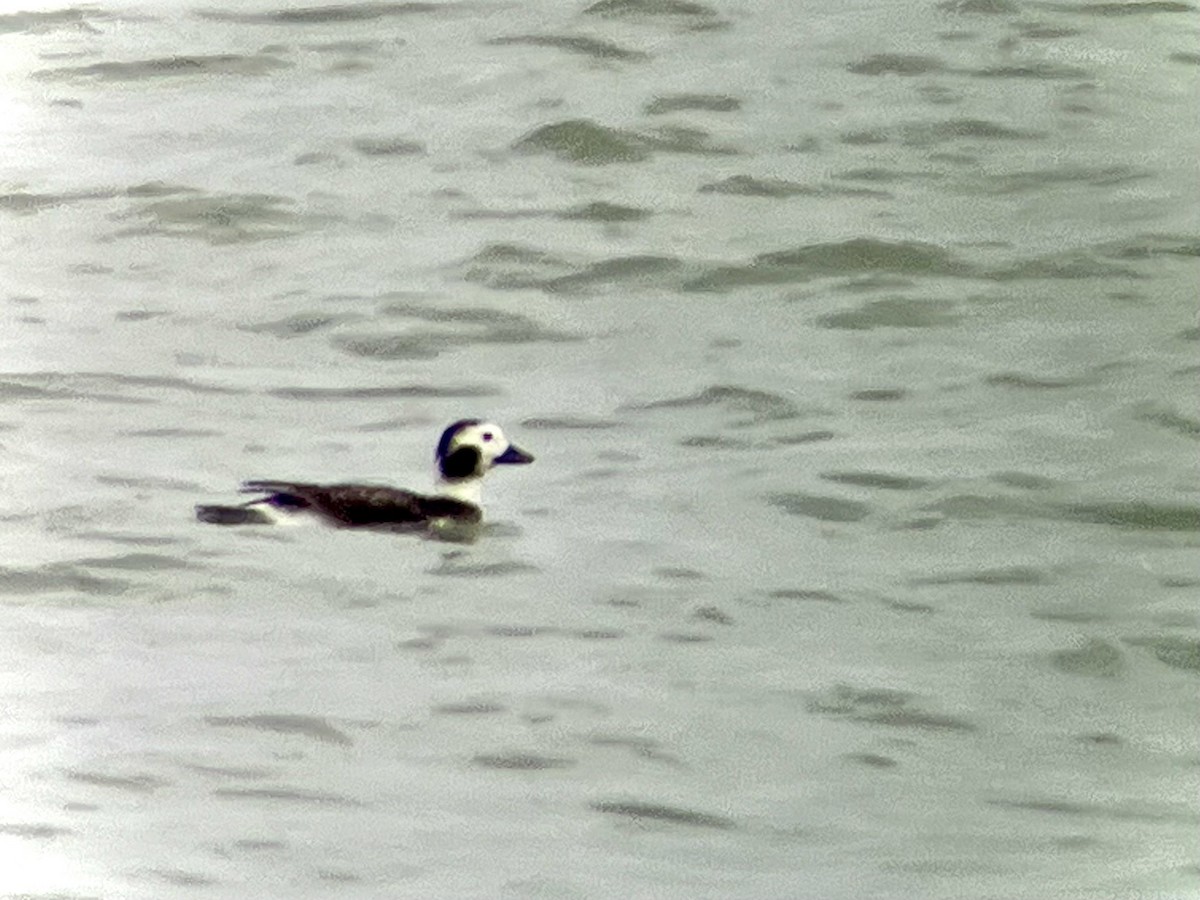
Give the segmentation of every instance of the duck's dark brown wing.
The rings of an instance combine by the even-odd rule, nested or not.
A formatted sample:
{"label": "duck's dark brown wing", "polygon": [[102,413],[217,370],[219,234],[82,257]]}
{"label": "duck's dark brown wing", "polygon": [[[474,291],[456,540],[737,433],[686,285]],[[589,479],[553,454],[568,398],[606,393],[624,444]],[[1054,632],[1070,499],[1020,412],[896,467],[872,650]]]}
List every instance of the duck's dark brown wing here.
{"label": "duck's dark brown wing", "polygon": [[322,485],[271,481],[250,481],[241,486],[243,491],[269,494],[261,501],[278,508],[305,509],[315,512],[341,526],[400,526],[424,524],[434,519],[449,518],[466,522],[480,521],[481,513],[478,507],[452,498],[420,495],[413,492],[388,487],[353,484]]}

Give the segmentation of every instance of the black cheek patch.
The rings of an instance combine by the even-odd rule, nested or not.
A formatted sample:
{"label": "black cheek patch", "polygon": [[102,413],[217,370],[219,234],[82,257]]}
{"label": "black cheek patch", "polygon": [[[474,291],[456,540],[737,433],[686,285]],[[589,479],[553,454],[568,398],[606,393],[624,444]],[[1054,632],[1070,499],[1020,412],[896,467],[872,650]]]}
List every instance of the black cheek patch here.
{"label": "black cheek patch", "polygon": [[460,479],[470,477],[476,474],[481,458],[479,451],[472,447],[462,447],[442,459],[440,465],[440,470],[445,479]]}

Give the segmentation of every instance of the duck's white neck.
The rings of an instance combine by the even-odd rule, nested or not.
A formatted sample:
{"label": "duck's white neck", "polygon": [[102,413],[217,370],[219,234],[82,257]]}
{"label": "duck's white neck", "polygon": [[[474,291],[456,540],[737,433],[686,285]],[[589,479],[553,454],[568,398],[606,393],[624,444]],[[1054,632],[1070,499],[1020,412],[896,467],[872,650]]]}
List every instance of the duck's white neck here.
{"label": "duck's white neck", "polygon": [[438,496],[447,497],[482,508],[482,477],[475,477],[450,481],[439,477],[436,483],[435,492]]}

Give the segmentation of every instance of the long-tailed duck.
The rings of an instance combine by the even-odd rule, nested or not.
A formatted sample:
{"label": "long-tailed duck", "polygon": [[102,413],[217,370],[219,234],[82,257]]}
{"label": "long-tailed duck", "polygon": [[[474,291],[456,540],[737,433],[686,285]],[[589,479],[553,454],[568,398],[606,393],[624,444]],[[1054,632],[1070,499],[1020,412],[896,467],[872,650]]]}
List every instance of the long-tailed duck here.
{"label": "long-tailed duck", "polygon": [[391,487],[349,483],[324,485],[311,483],[265,480],[246,481],[240,491],[265,495],[238,505],[197,505],[196,514],[200,521],[222,525],[273,524],[291,514],[309,514],[338,527],[419,528],[441,522],[475,524],[482,520],[481,491],[482,477],[495,465],[531,463],[534,457],[509,442],[497,425],[479,420],[469,419],[455,422],[443,431],[434,455],[438,474],[435,494],[425,495]]}

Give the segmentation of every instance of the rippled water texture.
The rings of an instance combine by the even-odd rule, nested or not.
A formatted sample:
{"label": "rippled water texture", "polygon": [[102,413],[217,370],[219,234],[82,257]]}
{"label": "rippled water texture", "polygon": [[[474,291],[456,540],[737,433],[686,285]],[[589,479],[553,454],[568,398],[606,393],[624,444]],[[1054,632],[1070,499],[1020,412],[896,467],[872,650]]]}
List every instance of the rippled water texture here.
{"label": "rippled water texture", "polygon": [[[1192,2],[716,3],[666,0],[500,3],[31,3],[0,15],[0,897],[287,897],[772,898],[1177,898],[1199,896],[1200,535],[1198,9]],[[193,504],[230,501],[244,478],[371,479],[424,489],[434,442],[446,422],[480,414],[497,420],[538,462],[488,479],[488,525],[475,544],[320,529],[216,528],[193,521]]]}

